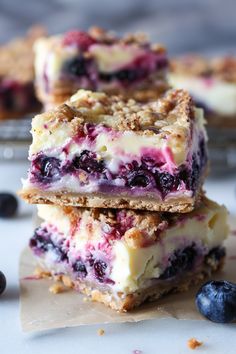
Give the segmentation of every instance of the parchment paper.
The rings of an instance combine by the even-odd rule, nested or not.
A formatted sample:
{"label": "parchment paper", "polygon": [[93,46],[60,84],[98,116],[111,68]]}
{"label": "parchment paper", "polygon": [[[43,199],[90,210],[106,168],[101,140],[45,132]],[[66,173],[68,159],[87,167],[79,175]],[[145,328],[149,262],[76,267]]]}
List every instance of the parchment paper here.
{"label": "parchment paper", "polygon": [[[51,294],[48,290],[53,281],[47,279],[33,280],[25,279],[25,277],[32,275],[35,267],[34,259],[29,249],[25,249],[22,254],[20,261],[20,302],[21,322],[23,331],[27,332],[47,330],[51,329],[84,325],[129,322],[134,322],[156,318],[160,319],[169,318],[199,320],[204,318],[198,312],[195,307],[195,295],[200,285],[185,293],[175,294],[171,294],[156,302],[147,304],[129,313],[120,314],[108,308],[102,304],[89,301],[84,302],[84,296],[72,290],[57,294]],[[225,279],[236,282],[236,217],[230,219],[231,232],[229,238],[226,242],[227,254],[227,259],[224,269],[213,278],[218,279]]]}

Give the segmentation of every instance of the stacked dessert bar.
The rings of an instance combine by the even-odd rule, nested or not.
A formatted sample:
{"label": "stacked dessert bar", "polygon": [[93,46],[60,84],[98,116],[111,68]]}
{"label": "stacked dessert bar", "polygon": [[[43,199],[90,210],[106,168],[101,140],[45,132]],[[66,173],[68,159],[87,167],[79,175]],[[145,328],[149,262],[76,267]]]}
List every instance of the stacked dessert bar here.
{"label": "stacked dessert bar", "polygon": [[42,268],[54,275],[67,275],[79,291],[120,311],[129,310],[147,300],[156,299],[167,292],[184,289],[208,275],[222,264],[225,254],[222,243],[227,234],[226,210],[202,195],[201,188],[207,167],[206,138],[201,110],[195,109],[188,93],[180,90],[171,90],[159,99],[145,104],[100,93],[80,90],[66,103],[51,111],[36,116],[32,123],[33,142],[30,148],[30,170],[21,192],[22,197],[29,202],[38,204],[39,215],[44,221],[30,240],[30,246]]}
{"label": "stacked dessert bar", "polygon": [[146,100],[155,97],[167,88],[166,73],[168,65],[166,51],[162,46],[157,44],[151,45],[147,37],[141,34],[129,35],[119,38],[110,32],[107,32],[99,28],[92,28],[87,32],[82,32],[77,30],[68,32],[63,35],[59,35],[46,38],[42,38],[38,40],[35,46],[35,51],[36,59],[35,63],[36,81],[36,88],[38,96],[44,106],[49,107],[62,103],[66,100],[79,89],[86,89],[105,92],[111,94],[120,94],[140,100]]}
{"label": "stacked dessert bar", "polygon": [[[33,141],[29,151],[30,167],[27,179],[23,181],[22,197],[30,203],[38,204],[38,214],[43,221],[30,240],[30,247],[42,269],[65,282],[92,299],[103,303],[118,311],[128,311],[146,301],[154,300],[172,291],[183,291],[218,269],[223,263],[225,253],[223,242],[227,235],[226,209],[207,199],[202,192],[202,186],[207,170],[207,140],[202,111],[195,108],[190,95],[182,90],[168,90],[160,96],[160,92],[151,100],[134,99],[142,86],[138,86],[132,97],[112,95],[107,88],[104,93],[81,89],[59,106],[35,117],[32,122]],[[95,44],[102,48],[106,54],[107,45]],[[62,76],[59,81],[63,88]]]}
{"label": "stacked dessert bar", "polygon": [[41,104],[36,98],[34,88],[34,56],[32,47],[36,39],[40,37],[45,33],[44,29],[36,25],[35,27],[31,28],[25,37],[16,39],[13,41],[0,47],[0,120],[3,119],[20,117],[28,113],[37,112],[41,110]]}
{"label": "stacked dessert bar", "polygon": [[204,108],[207,121],[211,126],[228,127],[236,128],[236,57],[234,56],[207,58],[201,57],[197,55],[190,54],[183,57],[175,58],[171,61],[169,78],[172,85],[177,88],[182,88],[188,90],[192,95],[197,105]]}

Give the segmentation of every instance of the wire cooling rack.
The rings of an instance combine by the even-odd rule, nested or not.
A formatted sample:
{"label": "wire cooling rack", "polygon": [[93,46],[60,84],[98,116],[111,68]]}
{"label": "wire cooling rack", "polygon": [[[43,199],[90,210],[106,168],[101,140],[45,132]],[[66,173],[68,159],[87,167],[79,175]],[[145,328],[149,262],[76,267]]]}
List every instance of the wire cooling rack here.
{"label": "wire cooling rack", "polygon": [[31,136],[30,132],[31,126],[31,119],[27,117],[23,119],[12,119],[0,121],[0,160],[22,160],[27,158],[28,150],[29,145],[31,141]]}

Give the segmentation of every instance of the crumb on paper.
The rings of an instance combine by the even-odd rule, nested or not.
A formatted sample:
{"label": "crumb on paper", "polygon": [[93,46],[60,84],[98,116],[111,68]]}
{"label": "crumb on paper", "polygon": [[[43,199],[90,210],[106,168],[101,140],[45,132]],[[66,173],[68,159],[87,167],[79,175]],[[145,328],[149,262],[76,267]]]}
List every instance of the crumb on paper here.
{"label": "crumb on paper", "polygon": [[49,287],[49,292],[51,292],[53,294],[57,294],[63,292],[65,289],[62,284],[58,283],[55,283]]}
{"label": "crumb on paper", "polygon": [[34,275],[40,279],[50,278],[51,276],[50,272],[48,272],[39,267],[36,267],[34,271]]}
{"label": "crumb on paper", "polygon": [[105,333],[104,329],[100,328],[97,332],[97,333],[99,336],[103,336]]}
{"label": "crumb on paper", "polygon": [[71,278],[65,275],[62,275],[62,281],[65,287],[66,286],[68,288],[73,288],[73,283],[71,279],[69,279]]}
{"label": "crumb on paper", "polygon": [[192,338],[188,340],[188,346],[189,348],[194,350],[195,349],[203,344],[203,343],[194,338]]}

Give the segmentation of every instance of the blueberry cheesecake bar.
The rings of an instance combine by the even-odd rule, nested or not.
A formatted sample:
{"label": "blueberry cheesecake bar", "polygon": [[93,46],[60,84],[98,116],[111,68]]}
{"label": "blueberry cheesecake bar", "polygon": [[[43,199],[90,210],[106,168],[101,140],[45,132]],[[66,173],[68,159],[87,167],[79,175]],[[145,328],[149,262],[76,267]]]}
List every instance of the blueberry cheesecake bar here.
{"label": "blueberry cheesecake bar", "polygon": [[62,205],[89,207],[102,207],[140,209],[176,212],[187,212],[193,209],[201,193],[201,187],[207,167],[206,136],[202,111],[194,108],[191,98],[186,91],[178,90],[172,90],[166,93],[164,97],[149,103],[140,103],[132,99],[126,100],[116,96],[109,96],[103,93],[79,90],[68,102],[51,111],[36,116],[32,122],[32,129],[33,141],[29,151],[30,167],[27,179],[23,181],[23,188],[20,194],[27,202],[39,204],[50,203]]}
{"label": "blueberry cheesecake bar", "polygon": [[236,127],[236,57],[203,58],[196,55],[187,55],[183,57],[173,59],[170,64],[169,80],[171,85],[176,88],[180,88],[188,90],[193,97],[197,105],[205,109],[205,116],[208,122],[211,126]]}
{"label": "blueberry cheesecake bar", "polygon": [[38,205],[38,215],[44,221],[35,231],[29,243],[38,264],[43,271],[51,273],[55,278],[66,276],[67,282],[69,277],[75,289],[85,294],[93,300],[101,302],[118,311],[128,311],[146,301],[155,300],[170,292],[187,290],[191,285],[200,281],[222,266],[225,255],[225,250],[222,244],[227,235],[227,213],[225,208],[203,197],[200,206],[188,214],[180,214],[162,213],[121,209],[92,209],[69,207],[61,207],[53,205]]}
{"label": "blueberry cheesecake bar", "polygon": [[87,89],[95,91],[102,91],[111,94],[121,94],[141,100],[146,100],[150,98],[156,98],[167,86],[166,82],[167,60],[166,50],[161,45],[152,45],[144,34],[128,35],[122,38],[117,37],[111,33],[98,28],[93,28],[86,32],[76,30],[60,35],[39,39],[35,45],[36,61],[35,59],[36,81],[36,85],[39,99],[47,106],[54,106],[64,102],[66,100],[79,89]]}
{"label": "blueberry cheesecake bar", "polygon": [[12,41],[11,42],[0,47],[0,119],[14,118],[19,117],[31,112],[37,112],[41,110],[41,105],[36,97],[34,87],[34,56],[32,47],[36,39],[40,37],[44,32],[43,28],[39,27],[33,27],[24,38],[19,38]]}

